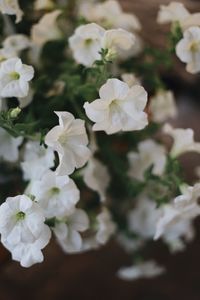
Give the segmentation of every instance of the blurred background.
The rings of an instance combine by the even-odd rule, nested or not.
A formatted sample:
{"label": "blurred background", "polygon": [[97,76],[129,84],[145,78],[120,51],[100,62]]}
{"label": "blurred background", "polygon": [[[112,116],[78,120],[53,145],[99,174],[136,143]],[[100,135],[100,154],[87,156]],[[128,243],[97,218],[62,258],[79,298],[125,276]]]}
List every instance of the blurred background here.
{"label": "blurred background", "polygon": [[[200,220],[196,220],[196,239],[187,247],[186,251],[172,256],[161,242],[152,242],[148,249],[144,249],[144,258],[153,258],[160,264],[165,266],[167,270],[166,274],[154,279],[140,280],[129,282],[123,281],[117,278],[116,273],[118,269],[122,266],[130,265],[131,261],[124,251],[113,241],[99,250],[77,255],[65,255],[53,240],[44,252],[45,262],[40,265],[36,265],[29,269],[22,269],[19,264],[11,261],[8,253],[2,248],[0,248],[0,300],[26,299],[71,300],[82,299],[105,300],[109,299],[122,300],[172,300],[176,299],[187,300],[200,300]],[[185,72],[185,66],[177,62],[175,66],[172,74],[165,74],[169,87],[173,89],[177,97],[177,101],[179,109],[179,117],[174,122],[176,126],[193,128],[195,132],[195,139],[200,142],[200,107],[199,103],[200,77],[197,75],[194,76]],[[165,0],[120,0],[125,11],[133,12],[140,18],[143,28],[143,35],[144,39],[153,45],[161,47],[165,44],[165,35],[168,31],[168,26],[160,26],[155,23],[159,4],[167,4],[171,1]],[[193,167],[200,164],[200,157],[197,155],[190,155],[183,158],[183,163],[188,175],[188,179],[192,180],[194,176],[193,171]],[[184,3],[191,12],[200,12],[200,0],[185,0],[180,2]]]}

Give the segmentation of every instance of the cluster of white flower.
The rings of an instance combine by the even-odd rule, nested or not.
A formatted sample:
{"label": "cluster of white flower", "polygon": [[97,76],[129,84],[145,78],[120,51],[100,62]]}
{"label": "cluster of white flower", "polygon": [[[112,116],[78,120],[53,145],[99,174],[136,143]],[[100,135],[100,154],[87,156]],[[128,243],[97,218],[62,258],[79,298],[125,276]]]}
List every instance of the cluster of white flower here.
{"label": "cluster of white flower", "polygon": [[182,62],[186,63],[186,70],[192,74],[200,72],[200,13],[195,13],[191,14],[184,6],[181,2],[172,2],[167,6],[161,5],[157,21],[162,24],[173,22],[172,23],[178,22],[183,32],[183,37],[178,43],[176,47],[176,53],[179,58]]}
{"label": "cluster of white flower", "polygon": [[[192,129],[173,128],[167,121],[176,117],[178,112],[173,92],[165,87],[155,69],[151,70],[151,60],[158,54],[147,48],[142,57],[138,56],[138,61],[147,59],[141,67],[134,57],[140,53],[142,43],[139,34],[141,24],[136,16],[124,12],[116,0],[108,0],[100,3],[96,1],[74,1],[70,2],[70,9],[75,11],[72,20],[66,20],[68,1],[55,2],[50,0],[35,0],[33,7],[37,11],[35,24],[25,32],[30,32],[30,37],[12,29],[9,36],[3,35],[0,52],[0,163],[16,170],[26,186],[19,195],[7,198],[0,206],[0,231],[2,244],[10,251],[14,260],[19,261],[22,266],[27,267],[43,261],[42,249],[49,243],[52,233],[65,253],[75,253],[97,248],[106,243],[115,233],[120,244],[130,253],[139,249],[149,240],[162,238],[172,252],[184,249],[185,243],[191,241],[195,236],[192,220],[200,214],[199,198],[200,194],[200,182],[188,187],[178,173],[177,167],[179,156],[187,152],[200,153],[200,142],[194,141],[194,133]],[[200,13],[191,14],[181,3],[174,2],[166,6],[162,4],[158,16],[158,23],[171,23],[175,26],[179,26],[183,34],[176,47],[176,54],[187,66],[187,70],[191,73],[200,72]],[[158,266],[153,260],[120,269],[117,275],[123,279],[130,280],[142,277],[148,278],[164,273],[164,268]],[[0,0],[0,10],[3,14],[16,15],[16,21],[21,22],[23,13],[17,0],[4,1]],[[115,202],[114,195],[118,193],[117,186],[123,184],[122,193],[129,189],[123,200]],[[173,140],[171,148],[162,141],[161,135],[169,135]],[[51,58],[42,61],[49,51],[55,51],[58,63]],[[74,18],[82,16],[82,24],[74,30]],[[155,127],[163,128],[154,137],[150,132]],[[24,124],[15,122],[22,110]],[[153,92],[148,102],[148,83]],[[126,68],[125,59],[130,59],[130,68]],[[12,109],[18,99],[20,107]],[[136,67],[133,74],[131,68],[134,63]],[[141,74],[141,70],[148,73],[146,77]],[[119,140],[123,135],[125,143]],[[150,85],[156,80],[155,87]],[[85,202],[84,195],[89,196]]]}

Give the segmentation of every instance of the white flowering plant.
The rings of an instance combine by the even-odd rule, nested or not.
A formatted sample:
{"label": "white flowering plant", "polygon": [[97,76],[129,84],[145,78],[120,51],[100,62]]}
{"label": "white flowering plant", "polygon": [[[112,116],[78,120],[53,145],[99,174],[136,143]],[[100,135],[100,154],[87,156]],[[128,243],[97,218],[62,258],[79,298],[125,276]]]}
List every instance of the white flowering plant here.
{"label": "white flowering plant", "polygon": [[[146,44],[140,35],[141,23],[135,15],[124,12],[116,0],[96,1],[67,0],[63,1],[21,1],[13,0],[0,2],[1,40],[0,57],[0,200],[0,231],[2,244],[11,252],[13,260],[19,261],[22,267],[29,267],[44,260],[42,250],[54,236],[65,253],[76,253],[97,249],[114,237],[133,258],[133,266],[119,270],[118,277],[129,280],[144,277],[156,276],[164,272],[164,268],[153,261],[146,262],[142,261],[142,249],[149,241],[162,238],[172,252],[182,250],[194,237],[193,219],[200,214],[200,207],[198,201],[200,194],[200,182],[195,182],[193,187],[186,182],[179,157],[186,152],[196,152],[200,154],[200,142],[195,141],[192,129],[173,128],[169,122],[178,115],[174,93],[167,86],[162,74],[172,68],[175,55],[186,64],[186,70],[192,74],[200,72],[200,13],[191,14],[181,3],[174,2],[167,6],[161,6],[158,15],[158,24],[171,23],[168,46],[164,49],[156,49]],[[163,137],[169,135],[173,140],[171,149]]]}

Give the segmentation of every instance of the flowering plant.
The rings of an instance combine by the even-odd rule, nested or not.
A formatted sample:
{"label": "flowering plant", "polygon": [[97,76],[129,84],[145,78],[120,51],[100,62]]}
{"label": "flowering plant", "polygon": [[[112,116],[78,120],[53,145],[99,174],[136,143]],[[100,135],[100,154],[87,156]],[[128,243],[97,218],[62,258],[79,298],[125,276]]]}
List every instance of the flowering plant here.
{"label": "flowering plant", "polygon": [[[172,60],[176,54],[180,60],[186,64],[186,70],[193,74],[200,72],[200,13],[191,14],[181,3],[174,2],[166,6],[161,6],[158,15],[158,23],[171,23],[169,42],[165,49],[155,49],[147,45],[140,36],[141,24],[138,18],[132,14],[125,13],[116,0],[108,0],[103,2],[74,0],[70,1],[36,0],[32,2],[12,0],[0,0],[1,22],[0,79],[0,157],[1,161],[0,176],[0,226],[1,242],[11,253],[14,260],[19,261],[24,268],[43,261],[42,249],[48,244],[53,234],[65,253],[75,253],[98,248],[114,236],[134,259],[133,266],[119,270],[118,275],[128,280],[140,277],[153,277],[165,271],[153,261],[143,262],[139,251],[151,240],[161,238],[173,252],[182,250],[194,236],[193,220],[200,212],[198,200],[200,196],[200,182],[191,186],[186,182],[179,157],[186,152],[200,152],[200,142],[195,142],[193,129],[173,128],[167,121],[178,115],[174,94],[167,87],[162,78],[163,72],[173,67]],[[162,138],[167,135],[173,139],[171,148]]]}

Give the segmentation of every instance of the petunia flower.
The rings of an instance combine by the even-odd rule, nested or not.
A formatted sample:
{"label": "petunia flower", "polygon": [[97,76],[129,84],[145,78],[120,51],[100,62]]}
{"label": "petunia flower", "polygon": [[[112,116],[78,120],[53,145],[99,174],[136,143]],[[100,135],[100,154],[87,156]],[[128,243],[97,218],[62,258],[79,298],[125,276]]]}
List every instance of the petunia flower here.
{"label": "petunia flower", "polygon": [[184,38],[180,40],[176,46],[176,53],[179,59],[183,62],[187,64],[186,66],[186,70],[191,73],[194,74],[200,72],[200,27],[195,26],[197,27],[191,27],[184,32]]}
{"label": "petunia flower", "polygon": [[58,153],[59,159],[59,165],[56,171],[58,175],[68,175],[74,172],[74,169],[83,167],[88,160],[90,156],[90,151],[87,147],[88,139],[84,123],[84,121],[80,119],[75,119],[71,113],[67,112],[55,112],[59,118],[59,124],[50,130],[47,134],[45,138],[45,143],[51,148]]}
{"label": "petunia flower", "polygon": [[29,66],[22,63],[21,59],[17,58],[11,58],[1,63],[0,68],[0,96],[3,97],[15,97],[22,98],[27,96],[29,91],[29,81],[33,78],[34,74],[34,70],[32,66]]}
{"label": "petunia flower", "polygon": [[4,160],[9,162],[13,162],[17,161],[19,155],[19,151],[18,149],[21,144],[22,144],[23,138],[21,137],[13,138],[8,132],[2,128],[0,128],[0,138],[1,142],[0,149],[0,158]]}
{"label": "petunia flower", "polygon": [[16,23],[19,23],[21,20],[23,15],[23,11],[21,10],[19,5],[18,0],[0,0],[0,11],[4,14],[12,15],[16,15]]}
{"label": "petunia flower", "polygon": [[102,130],[109,134],[113,134],[122,131],[126,131],[141,130],[148,124],[147,115],[144,111],[147,101],[147,94],[143,87],[136,85],[131,88],[125,83],[117,79],[108,79],[108,81],[100,88],[99,92],[100,98],[90,103],[86,102],[84,106],[87,116],[96,124],[92,127],[94,131],[98,131]]}

